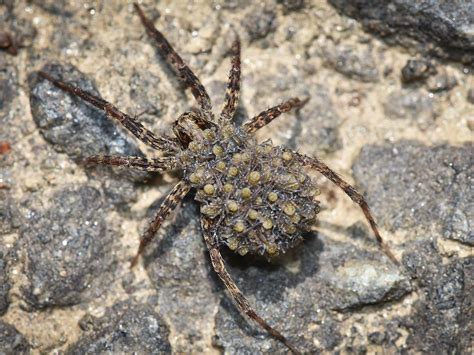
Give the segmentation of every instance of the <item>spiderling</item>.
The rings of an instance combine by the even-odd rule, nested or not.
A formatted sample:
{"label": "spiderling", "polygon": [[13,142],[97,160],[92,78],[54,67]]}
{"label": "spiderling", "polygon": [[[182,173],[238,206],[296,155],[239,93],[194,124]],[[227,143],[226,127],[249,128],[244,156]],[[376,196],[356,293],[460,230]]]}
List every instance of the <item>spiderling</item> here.
{"label": "spiderling", "polygon": [[40,71],[39,75],[70,94],[79,97],[107,114],[109,118],[115,120],[147,146],[165,153],[163,158],[97,155],[87,158],[86,162],[90,164],[120,166],[152,172],[160,172],[178,169],[183,172],[183,179],[175,185],[162,204],[141,239],[138,251],[130,266],[136,265],[140,256],[154,237],[164,221],[191,189],[195,189],[195,200],[200,203],[202,229],[213,267],[241,311],[256,322],[295,353],[300,353],[283,335],[259,316],[239,289],[227,271],[219,249],[225,246],[241,255],[256,254],[271,258],[283,253],[301,242],[303,232],[308,231],[315,221],[319,210],[319,203],[316,199],[319,189],[302,167],[313,168],[338,186],[361,208],[371,227],[381,248],[394,262],[398,263],[380,236],[373,217],[363,196],[341,178],[319,159],[310,157],[280,146],[274,146],[270,140],[258,144],[252,134],[284,113],[301,107],[308,101],[294,98],[260,113],[238,128],[232,121],[238,104],[241,72],[240,42],[237,38],[232,46],[232,63],[223,107],[219,117],[214,116],[210,99],[203,85],[162,34],[146,16],[138,4],[133,5],[146,31],[161,55],[175,71],[178,76],[191,91],[198,104],[196,109],[182,114],[173,124],[174,137],[168,136],[157,137],[136,119],[122,112],[111,103]]}

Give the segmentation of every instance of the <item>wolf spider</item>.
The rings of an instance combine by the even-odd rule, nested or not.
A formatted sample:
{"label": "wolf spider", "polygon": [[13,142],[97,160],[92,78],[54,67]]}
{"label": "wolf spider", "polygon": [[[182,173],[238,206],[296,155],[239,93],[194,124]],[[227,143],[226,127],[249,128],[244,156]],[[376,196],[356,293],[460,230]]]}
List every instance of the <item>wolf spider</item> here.
{"label": "wolf spider", "polygon": [[396,263],[395,258],[383,241],[367,204],[362,195],[341,178],[319,159],[304,155],[279,146],[273,146],[270,140],[258,145],[252,134],[284,113],[302,106],[306,101],[294,98],[262,112],[238,127],[231,123],[238,104],[241,70],[240,43],[237,38],[232,46],[232,61],[223,108],[218,118],[214,116],[209,96],[201,82],[172,47],[163,35],[145,15],[139,5],[133,4],[149,36],[154,42],[159,52],[191,91],[199,107],[183,114],[172,124],[175,137],[167,136],[157,137],[135,118],[127,115],[110,103],[40,71],[39,75],[70,94],[79,97],[104,112],[109,117],[117,121],[147,146],[164,153],[165,157],[157,158],[99,155],[88,157],[85,162],[101,165],[121,166],[152,172],[160,172],[177,169],[183,170],[183,179],[175,185],[162,204],[141,239],[138,250],[131,263],[133,267],[146,247],[152,240],[163,222],[192,188],[197,190],[195,198],[200,203],[202,229],[213,267],[241,311],[257,323],[296,354],[300,352],[282,335],[259,316],[239,289],[227,271],[219,248],[224,245],[240,254],[258,254],[270,258],[282,253],[302,240],[302,232],[307,231],[314,222],[319,211],[319,202],[315,200],[318,190],[315,184],[302,168],[307,167],[313,168],[338,186],[361,208],[373,231],[382,250]]}

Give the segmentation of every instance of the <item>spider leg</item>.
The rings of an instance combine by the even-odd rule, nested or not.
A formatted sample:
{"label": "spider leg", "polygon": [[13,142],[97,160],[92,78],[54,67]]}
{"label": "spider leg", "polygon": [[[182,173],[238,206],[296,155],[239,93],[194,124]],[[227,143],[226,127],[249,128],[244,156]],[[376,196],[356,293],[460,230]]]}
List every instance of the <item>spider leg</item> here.
{"label": "spider leg", "polygon": [[399,261],[395,257],[387,245],[386,245],[379,232],[374,218],[364,197],[352,186],[345,181],[336,173],[332,170],[324,163],[318,159],[294,152],[295,154],[303,165],[312,167],[344,191],[353,201],[359,205],[368,221],[380,247],[383,251],[395,264],[399,265]]}
{"label": "spider leg", "polygon": [[177,73],[179,78],[184,82],[186,86],[191,88],[192,93],[202,110],[210,115],[212,108],[210,98],[206,90],[198,78],[184,62],[178,53],[173,48],[161,32],[157,30],[152,21],[146,17],[140,6],[136,3],[134,3],[134,7],[140,18],[142,23],[144,26],[148,35],[154,40],[159,52],[162,56]]}
{"label": "spider leg", "polygon": [[77,96],[101,110],[105,112],[107,116],[116,120],[142,142],[151,147],[157,150],[162,150],[168,152],[172,152],[178,150],[176,143],[173,139],[166,137],[157,137],[150,131],[145,128],[139,121],[118,110],[115,106],[99,97],[86,92],[79,88],[62,81],[54,78],[47,73],[39,70],[38,74],[45,79],[49,81],[59,88],[74,96]]}
{"label": "spider leg", "polygon": [[215,241],[211,234],[211,223],[207,218],[202,218],[201,221],[204,237],[210,256],[213,268],[226,287],[232,297],[237,304],[239,309],[263,328],[271,335],[285,345],[295,354],[301,354],[282,334],[272,327],[259,316],[252,307],[247,299],[240,290],[226,269],[223,258]]}
{"label": "spider leg", "polygon": [[126,156],[104,155],[92,155],[94,156],[87,157],[84,161],[84,163],[89,164],[105,165],[118,166],[123,166],[139,170],[151,172],[158,172],[175,169],[177,165],[175,157],[155,158],[150,159],[136,156]]}
{"label": "spider leg", "polygon": [[231,69],[229,75],[224,105],[220,116],[222,120],[231,120],[235,113],[238,103],[240,91],[241,63],[241,50],[240,41],[238,37],[234,42],[232,46],[232,64]]}
{"label": "spider leg", "polygon": [[155,217],[149,225],[142,238],[141,239],[138,250],[131,263],[131,268],[136,265],[140,256],[145,249],[147,245],[151,242],[154,237],[164,221],[169,215],[176,207],[189,191],[191,187],[182,179],[171,191],[167,196],[159,208],[157,212]]}
{"label": "spider leg", "polygon": [[274,107],[268,109],[255,116],[242,125],[244,129],[245,129],[247,133],[252,133],[263,127],[272,121],[283,113],[287,112],[294,108],[298,108],[303,106],[309,99],[302,100],[298,98],[292,98]]}

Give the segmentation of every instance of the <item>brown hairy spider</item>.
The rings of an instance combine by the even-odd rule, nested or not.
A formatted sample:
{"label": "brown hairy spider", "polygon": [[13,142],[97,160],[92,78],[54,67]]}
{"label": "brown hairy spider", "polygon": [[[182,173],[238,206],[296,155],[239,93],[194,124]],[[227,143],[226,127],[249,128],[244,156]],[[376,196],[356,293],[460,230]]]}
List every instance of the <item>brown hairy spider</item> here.
{"label": "brown hairy spider", "polygon": [[208,93],[197,77],[183,61],[163,35],[145,15],[139,5],[133,4],[146,30],[161,54],[176,72],[185,85],[191,89],[199,107],[192,111],[184,113],[174,122],[173,129],[175,137],[157,137],[134,118],[120,111],[109,102],[54,78],[42,71],[38,74],[59,88],[86,101],[106,113],[108,117],[116,120],[141,141],[153,149],[162,151],[167,156],[160,158],[98,155],[87,158],[86,162],[102,165],[125,166],[130,168],[152,172],[161,172],[176,169],[183,170],[183,178],[169,193],[142,237],[138,251],[131,264],[135,265],[145,248],[152,240],[163,222],[192,188],[196,190],[195,199],[200,203],[202,229],[213,267],[242,312],[248,316],[295,353],[299,353],[282,334],[272,327],[257,314],[228,273],[219,249],[224,245],[241,255],[258,254],[270,258],[285,252],[302,240],[302,233],[309,230],[319,211],[319,203],[314,197],[320,192],[309,176],[303,171],[303,167],[313,168],[338,186],[361,208],[373,231],[382,250],[397,264],[396,259],[382,240],[368,206],[362,195],[342,179],[319,159],[306,156],[283,147],[275,146],[269,141],[258,144],[251,134],[265,126],[283,113],[302,106],[306,101],[294,98],[260,113],[238,128],[232,122],[239,98],[241,68],[239,39],[234,42],[232,48],[232,66],[229,76],[224,105],[219,117],[214,117]]}

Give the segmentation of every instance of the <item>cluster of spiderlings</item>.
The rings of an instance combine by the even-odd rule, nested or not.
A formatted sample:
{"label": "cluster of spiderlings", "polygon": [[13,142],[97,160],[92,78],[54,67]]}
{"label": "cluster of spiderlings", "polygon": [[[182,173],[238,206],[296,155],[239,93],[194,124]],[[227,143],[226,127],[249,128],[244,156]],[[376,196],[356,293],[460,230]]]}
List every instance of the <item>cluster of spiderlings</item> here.
{"label": "cluster of spiderlings", "polygon": [[272,145],[270,141],[258,144],[249,135],[230,125],[225,125],[222,129],[206,130],[191,142],[187,150],[183,152],[180,159],[185,171],[185,177],[196,190],[196,200],[201,203],[201,213],[216,220],[218,242],[243,255],[250,253],[272,257],[284,252],[301,240],[301,232],[308,230],[313,223],[319,210],[318,202],[315,198],[319,191],[313,182],[302,170],[290,151]]}

